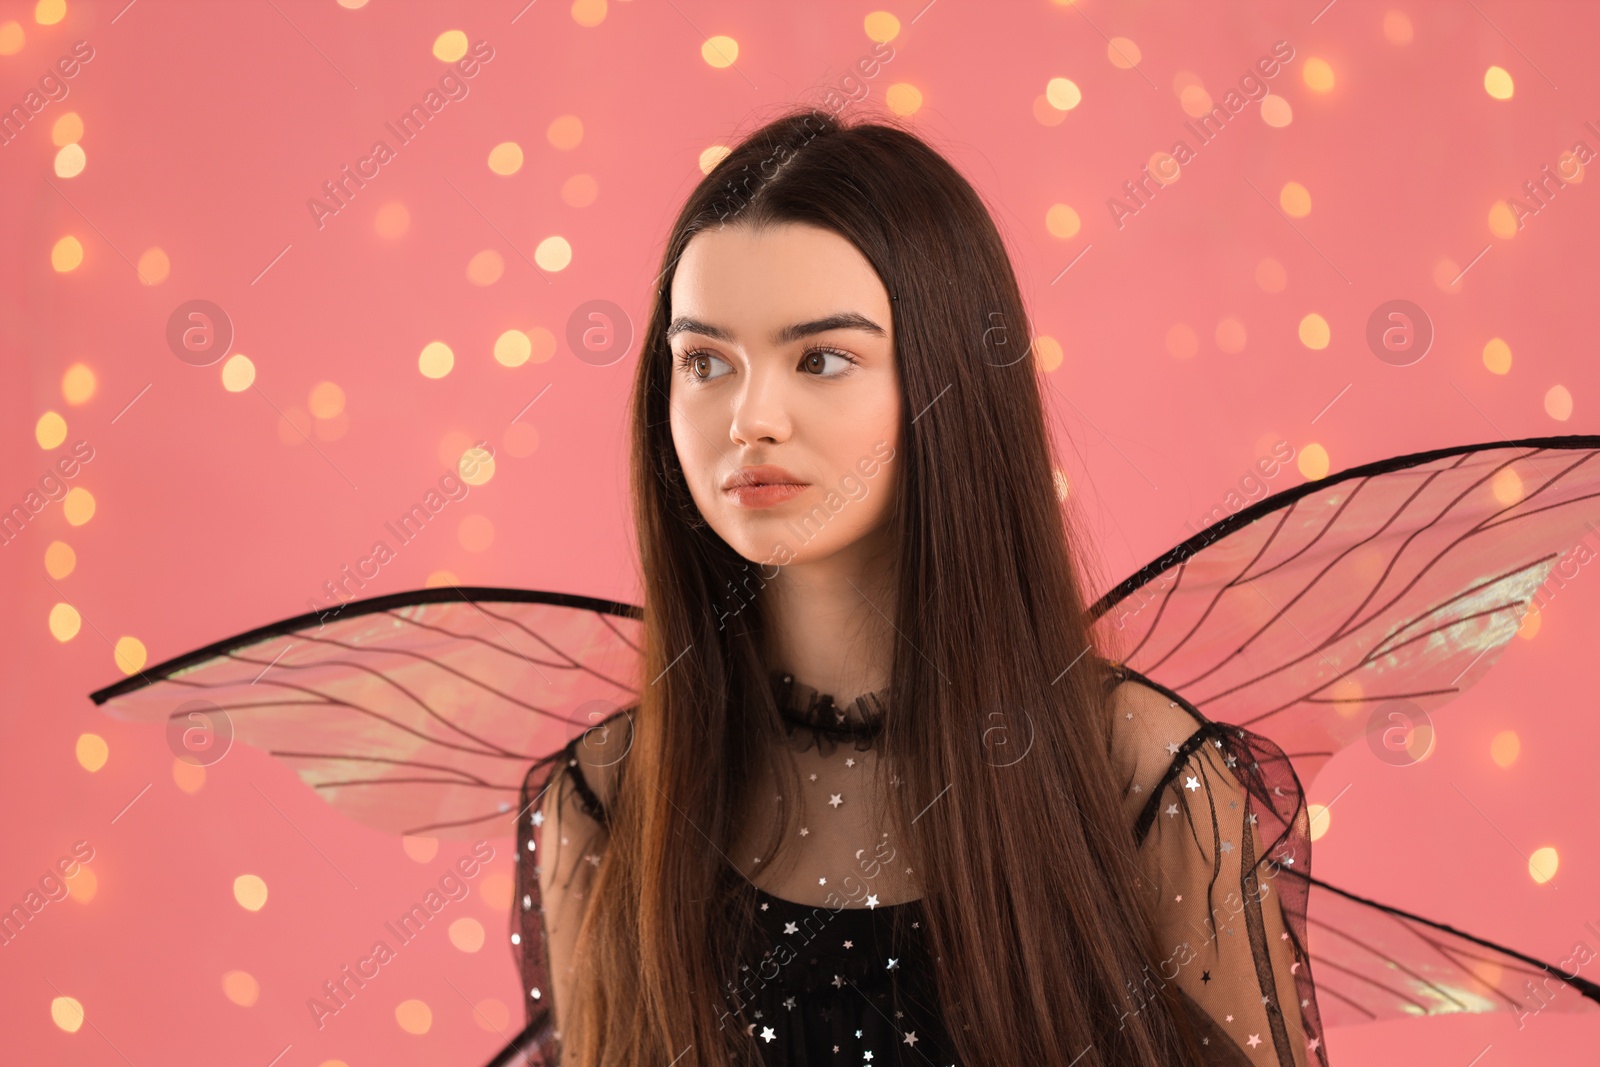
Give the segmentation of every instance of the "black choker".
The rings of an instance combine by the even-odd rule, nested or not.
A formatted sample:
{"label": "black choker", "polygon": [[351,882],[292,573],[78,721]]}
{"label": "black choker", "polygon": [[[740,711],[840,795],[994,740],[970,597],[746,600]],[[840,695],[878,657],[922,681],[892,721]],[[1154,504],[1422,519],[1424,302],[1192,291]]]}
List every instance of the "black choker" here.
{"label": "black choker", "polygon": [[787,734],[807,733],[818,749],[830,751],[839,744],[848,743],[861,752],[869,750],[881,732],[887,704],[888,688],[859,695],[843,707],[837,705],[833,696],[796,681],[790,674],[774,671],[770,675],[773,695]]}

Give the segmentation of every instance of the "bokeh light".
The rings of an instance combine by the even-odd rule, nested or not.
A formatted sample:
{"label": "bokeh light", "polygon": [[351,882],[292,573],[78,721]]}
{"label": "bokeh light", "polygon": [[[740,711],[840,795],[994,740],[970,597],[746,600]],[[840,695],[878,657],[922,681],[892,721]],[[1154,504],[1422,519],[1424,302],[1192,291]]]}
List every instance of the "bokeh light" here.
{"label": "bokeh light", "polygon": [[568,13],[577,24],[586,28],[592,28],[601,24],[605,19],[608,8],[608,0],[572,0]]}
{"label": "bokeh light", "polygon": [[78,764],[91,773],[97,772],[105,766],[110,752],[108,744],[101,736],[91,733],[83,733],[76,739],[75,754]]}
{"label": "bokeh light", "polygon": [[79,865],[72,876],[65,879],[70,897],[77,904],[88,904],[95,898],[98,888],[98,880],[93,870],[86,865]]}
{"label": "bokeh light", "polygon": [[76,564],[76,553],[66,542],[53,541],[47,546],[44,556],[45,569],[51,578],[59,580],[71,574]]}
{"label": "bokeh light", "polygon": [[1490,742],[1490,755],[1493,762],[1501,768],[1508,768],[1515,763],[1520,753],[1520,737],[1514,730],[1506,730],[1496,734]]}
{"label": "bokeh light", "polygon": [[1331,329],[1326,319],[1314,312],[1303,316],[1298,326],[1298,335],[1302,344],[1313,350],[1320,350],[1327,347],[1331,339]]}
{"label": "bokeh light", "polygon": [[591,175],[586,173],[571,175],[562,185],[560,194],[563,202],[572,207],[587,207],[594,203],[598,196],[598,181]]}
{"label": "bokeh light", "polygon": [[1263,121],[1269,126],[1275,128],[1289,127],[1293,120],[1293,110],[1291,105],[1285,97],[1274,94],[1269,94],[1261,100],[1259,112]]}
{"label": "bokeh light", "polygon": [[433,341],[424,346],[419,356],[418,363],[419,369],[425,377],[433,379],[442,378],[449,374],[454,364],[454,354],[450,347],[441,341]]}
{"label": "bokeh light", "polygon": [[136,268],[141,284],[155,286],[167,280],[171,272],[171,263],[168,255],[161,247],[152,247],[141,254],[136,264]]}
{"label": "bokeh light", "polygon": [[1132,69],[1142,60],[1142,54],[1137,44],[1128,37],[1114,37],[1107,43],[1107,56],[1113,66],[1122,69]]}
{"label": "bokeh light", "polygon": [[332,381],[324,381],[315,385],[309,394],[307,406],[313,416],[319,419],[331,419],[341,414],[345,410],[346,397],[343,389]]}
{"label": "bokeh light", "polygon": [[523,458],[531,455],[537,450],[539,443],[539,435],[535,426],[522,419],[509,425],[503,435],[504,451],[516,458]]}
{"label": "bokeh light", "polygon": [[500,253],[493,249],[485,249],[475,254],[468,262],[466,272],[468,281],[472,284],[480,286],[492,285],[504,275],[505,263]]}
{"label": "bokeh light", "polygon": [[880,43],[887,43],[899,35],[901,27],[900,20],[890,12],[880,10],[869,13],[863,20],[863,29],[869,40]]}
{"label": "bokeh light", "polygon": [[494,457],[485,449],[474,447],[463,453],[457,465],[457,471],[462,481],[469,485],[478,486],[486,484],[493,478],[495,467]]}
{"label": "bokeh light", "polygon": [[69,111],[56,119],[52,125],[51,138],[52,144],[58,147],[62,147],[78,142],[83,137],[85,128],[81,117],[76,111]]}
{"label": "bokeh light", "polygon": [[147,651],[144,645],[138,638],[131,636],[122,636],[115,642],[113,656],[118,668],[128,675],[138,673],[147,663]]}
{"label": "bokeh light", "polygon": [[1313,56],[1306,58],[1302,66],[1302,78],[1306,86],[1315,93],[1326,94],[1333,90],[1335,82],[1334,72],[1330,64],[1322,58]]}
{"label": "bokeh light", "polygon": [[80,613],[68,603],[57,603],[52,608],[48,617],[48,627],[51,634],[58,642],[64,643],[74,638],[81,629],[82,621]]}
{"label": "bokeh light", "polygon": [[234,879],[232,889],[234,898],[239,905],[246,910],[256,912],[263,908],[268,898],[268,889],[264,879],[254,874],[241,874]]}
{"label": "bokeh light", "polygon": [[1318,840],[1325,835],[1331,824],[1331,813],[1327,805],[1312,802],[1307,808],[1310,826],[1310,836],[1312,841]]}
{"label": "bokeh light", "polygon": [[48,450],[56,448],[65,440],[68,430],[67,421],[56,411],[47,411],[37,419],[35,426],[35,440],[41,448]]}
{"label": "bokeh light", "polygon": [[171,768],[174,784],[185,794],[196,794],[204,785],[207,771],[203,765],[187,761],[189,760],[174,758]]}
{"label": "bokeh light", "polygon": [[1236,317],[1228,316],[1218,322],[1214,336],[1215,342],[1220,350],[1229,354],[1238,354],[1246,348],[1247,334],[1243,322]]}
{"label": "bokeh light", "polygon": [[1385,13],[1382,26],[1385,39],[1390,43],[1396,45],[1405,45],[1411,43],[1414,31],[1410,18],[1406,13],[1397,9],[1391,9]]}
{"label": "bokeh light", "polygon": [[1559,868],[1559,856],[1557,851],[1554,847],[1547,846],[1536,849],[1529,857],[1528,868],[1530,876],[1537,884],[1546,884],[1553,879]]}
{"label": "bokeh light", "polygon": [[449,939],[453,946],[462,952],[475,953],[483,947],[486,938],[484,927],[476,918],[462,917],[453,921],[448,928]]}
{"label": "bokeh light", "polygon": [[54,172],[59,178],[74,178],[83,172],[87,164],[86,152],[80,144],[74,143],[60,148],[56,154],[53,165]]}
{"label": "bokeh light", "polygon": [[432,1027],[432,1011],[425,1002],[417,999],[407,999],[395,1007],[395,1017],[398,1025],[404,1032],[415,1035],[426,1034]]}
{"label": "bokeh light", "polygon": [[582,142],[584,135],[584,127],[582,122],[577,116],[568,114],[556,118],[548,125],[546,134],[549,144],[556,149],[567,151],[574,149]]}
{"label": "bokeh light", "polygon": [[58,272],[64,273],[72,271],[82,264],[84,257],[84,248],[76,236],[68,235],[59,239],[51,249],[51,266]]}
{"label": "bokeh light", "polygon": [[1311,212],[1311,196],[1305,186],[1298,182],[1291,181],[1285,184],[1280,191],[1279,198],[1280,205],[1286,214],[1294,218],[1303,218]]}
{"label": "bokeh light", "polygon": [[1053,77],[1047,83],[1045,95],[1051,106],[1062,111],[1073,110],[1082,100],[1081,90],[1075,82],[1065,77]]}
{"label": "bokeh light", "polygon": [[1519,229],[1519,221],[1513,209],[1507,202],[1502,200],[1491,205],[1487,218],[1488,228],[1493,236],[1503,239],[1509,239],[1515,236]]}
{"label": "bokeh light", "polygon": [[708,38],[702,45],[701,50],[702,59],[711,67],[719,69],[730,67],[737,61],[739,50],[738,42],[732,37],[719,35]]}
{"label": "bokeh light", "polygon": [[469,44],[466,33],[460,30],[449,30],[438,35],[432,46],[432,53],[435,58],[446,63],[454,63],[466,54]]}
{"label": "bokeh light", "polygon": [[519,330],[507,330],[496,339],[493,351],[496,362],[508,367],[517,367],[528,361],[532,351],[532,344],[527,334]]}
{"label": "bokeh light", "polygon": [[923,94],[919,89],[910,83],[901,82],[890,85],[885,92],[885,103],[891,112],[902,117],[913,115],[923,106]]}
{"label": "bokeh light", "polygon": [[1046,373],[1055,372],[1062,364],[1064,355],[1062,346],[1059,341],[1052,336],[1046,335],[1039,335],[1034,338],[1032,353],[1039,367]]}
{"label": "bokeh light", "polygon": [[78,1032],[85,1020],[85,1012],[82,1003],[71,996],[59,996],[52,999],[50,1007],[52,1021],[62,1030],[69,1033]]}
{"label": "bokeh light", "polygon": [[540,269],[553,272],[560,271],[570,265],[572,258],[572,247],[565,238],[557,235],[545,238],[536,247],[533,259]]}
{"label": "bokeh light", "polygon": [[253,385],[255,378],[255,369],[253,361],[243,354],[234,354],[225,361],[219,374],[225,391],[237,393],[245,391]]}
{"label": "bokeh light", "polygon": [[1503,68],[1498,66],[1490,66],[1483,76],[1483,83],[1485,90],[1491,98],[1503,101],[1512,99],[1514,95],[1514,86],[1511,74]]}
{"label": "bokeh light", "polygon": [[487,517],[480,514],[473,514],[463,517],[457,528],[457,539],[460,546],[468,552],[480,553],[488,550],[493,544],[495,533],[493,522]]}
{"label": "bokeh light", "polygon": [[1308,481],[1317,480],[1326,476],[1330,469],[1330,459],[1325,447],[1316,443],[1309,443],[1299,449],[1297,457],[1297,465],[1300,472]]}
{"label": "bokeh light", "polygon": [[1497,505],[1503,508],[1509,508],[1521,502],[1526,497],[1526,486],[1522,478],[1515,469],[1509,466],[1504,466],[1493,472],[1488,483],[1490,492]]}
{"label": "bokeh light", "polygon": [[224,994],[229,1001],[241,1007],[250,1007],[256,1003],[260,995],[260,987],[256,978],[248,972],[241,970],[230,970],[223,975],[222,986]]}
{"label": "bokeh light", "polygon": [[523,165],[524,161],[523,151],[517,143],[508,141],[495,145],[490,151],[487,162],[491,172],[498,175],[507,176],[517,173]]}
{"label": "bokeh light", "polygon": [[1081,219],[1077,211],[1067,204],[1054,204],[1046,212],[1046,229],[1052,236],[1065,239],[1075,236],[1081,230]]}
{"label": "bokeh light", "polygon": [[1571,393],[1564,385],[1554,385],[1546,393],[1544,399],[1544,408],[1547,415],[1558,421],[1566,421],[1571,418],[1573,411],[1573,398]]}
{"label": "bokeh light", "polygon": [[1485,367],[1493,373],[1500,375],[1508,374],[1512,364],[1512,352],[1508,343],[1499,337],[1494,337],[1485,343],[1482,353],[1482,357]]}
{"label": "bokeh light", "polygon": [[422,863],[431,862],[438,853],[439,845],[439,839],[432,837],[407,835],[402,837],[402,848],[406,855],[415,862]]}
{"label": "bokeh light", "polygon": [[96,510],[96,501],[92,494],[83,486],[76,486],[68,491],[62,499],[61,504],[64,517],[71,526],[82,526],[91,520]]}
{"label": "bokeh light", "polygon": [[1287,274],[1283,265],[1274,258],[1266,257],[1259,261],[1255,270],[1255,282],[1264,292],[1271,293],[1283,292],[1287,284]]}

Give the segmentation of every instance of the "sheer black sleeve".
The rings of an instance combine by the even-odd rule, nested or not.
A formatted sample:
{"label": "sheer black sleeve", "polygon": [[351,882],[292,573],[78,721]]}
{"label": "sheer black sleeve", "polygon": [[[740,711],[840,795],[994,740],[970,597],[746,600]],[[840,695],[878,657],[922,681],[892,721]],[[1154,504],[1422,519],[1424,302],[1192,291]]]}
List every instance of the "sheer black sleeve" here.
{"label": "sheer black sleeve", "polygon": [[534,1067],[552,1067],[559,1063],[560,1034],[558,1012],[570,989],[574,947],[596,873],[608,839],[606,811],[596,788],[603,788],[606,772],[587,764],[581,737],[549,759],[533,766],[523,785],[523,815],[518,822],[518,863],[512,939],[523,986],[530,1032],[523,1040],[524,1053]]}
{"label": "sheer black sleeve", "polygon": [[1188,1007],[1213,1064],[1259,1067],[1326,1067],[1306,946],[1306,884],[1302,878],[1279,876],[1286,870],[1307,874],[1310,861],[1308,823],[1301,790],[1285,755],[1268,741],[1236,727],[1207,721],[1193,708],[1154,684],[1125,675],[1112,691],[1113,747],[1127,779],[1122,801],[1133,831],[1143,888],[1154,906],[1160,958],[1155,968],[1161,981],[1175,984],[1179,1002]]}

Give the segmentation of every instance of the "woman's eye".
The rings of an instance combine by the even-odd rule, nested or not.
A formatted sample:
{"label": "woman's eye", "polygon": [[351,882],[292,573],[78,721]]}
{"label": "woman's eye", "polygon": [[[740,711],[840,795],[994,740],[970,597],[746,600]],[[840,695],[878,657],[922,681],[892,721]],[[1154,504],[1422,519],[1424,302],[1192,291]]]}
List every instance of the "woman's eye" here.
{"label": "woman's eye", "polygon": [[[844,353],[826,349],[813,349],[804,354],[801,363],[802,369],[817,376],[833,377],[845,373],[853,366],[855,361]],[[831,368],[827,362],[830,359],[836,361]]]}
{"label": "woman's eye", "polygon": [[687,352],[679,358],[679,365],[690,378],[697,382],[706,381],[719,375],[715,372],[715,364],[720,363],[727,368],[727,364],[718,357],[703,351]]}

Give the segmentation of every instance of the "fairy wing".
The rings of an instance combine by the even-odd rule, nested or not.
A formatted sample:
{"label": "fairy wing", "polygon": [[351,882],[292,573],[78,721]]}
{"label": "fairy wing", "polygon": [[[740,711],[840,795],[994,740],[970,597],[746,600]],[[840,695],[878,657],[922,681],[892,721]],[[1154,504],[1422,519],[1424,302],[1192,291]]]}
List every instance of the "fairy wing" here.
{"label": "fairy wing", "polygon": [[638,699],[640,611],[635,606],[560,593],[479,587],[441,587],[370,598],[282,620],[176,657],[90,695],[114,717],[166,725],[176,750],[197,762],[214,762],[237,740],[292,764],[302,780],[339,811],[369,826],[391,833],[466,839],[511,834],[530,769],[548,761],[574,738]]}
{"label": "fairy wing", "polygon": [[[1338,750],[1376,732],[1402,739],[1436,710],[1477,681],[1498,658],[1555,566],[1600,520],[1600,436],[1573,436],[1491,442],[1386,459],[1273,495],[1196,534],[1122,583],[1091,608],[1097,641],[1124,675],[1144,682],[1190,713],[1192,737],[1175,753],[1167,779],[1151,792],[1138,826],[1141,839],[1185,797],[1178,779],[1198,753],[1225,758],[1253,800],[1265,843],[1256,866],[1277,878],[1296,953],[1305,956],[1299,987],[1323,1026],[1446,1012],[1535,1011],[1564,984],[1581,993],[1553,999],[1555,1010],[1591,1010],[1600,1004],[1600,988],[1577,974],[1443,924],[1348,892],[1312,876],[1302,788]],[[1527,982],[1543,991],[1529,1003]]]}

